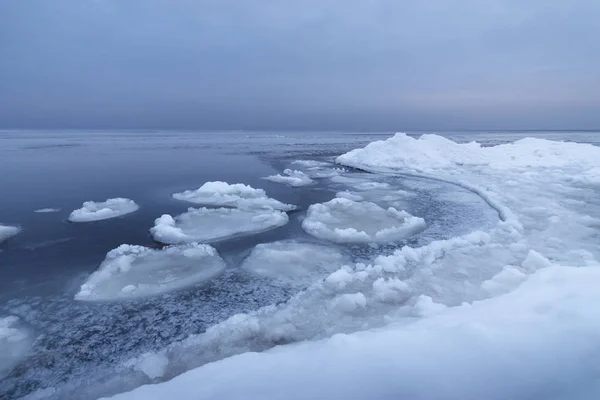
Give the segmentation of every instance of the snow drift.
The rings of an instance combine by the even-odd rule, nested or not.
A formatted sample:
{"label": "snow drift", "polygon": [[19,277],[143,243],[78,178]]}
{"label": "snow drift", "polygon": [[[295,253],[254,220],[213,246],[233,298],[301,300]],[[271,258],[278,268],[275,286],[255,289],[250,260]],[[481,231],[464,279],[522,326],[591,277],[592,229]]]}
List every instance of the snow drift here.
{"label": "snow drift", "polygon": [[102,202],[98,202],[90,201],[84,202],[82,208],[74,210],[69,216],[68,220],[72,222],[90,222],[113,218],[125,215],[136,211],[140,208],[133,200],[122,198],[112,198]]}

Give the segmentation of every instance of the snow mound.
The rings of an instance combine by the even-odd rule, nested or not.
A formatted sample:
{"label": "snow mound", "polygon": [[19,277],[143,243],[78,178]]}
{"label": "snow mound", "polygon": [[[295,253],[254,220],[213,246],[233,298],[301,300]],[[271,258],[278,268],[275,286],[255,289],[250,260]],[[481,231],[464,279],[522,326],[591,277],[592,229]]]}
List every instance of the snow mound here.
{"label": "snow mound", "polygon": [[[485,399],[494,400],[515,399],[592,400],[600,397],[600,372],[598,368],[600,325],[600,290],[600,268],[578,268],[554,266],[534,273],[513,292],[497,297],[449,308],[439,308],[413,323],[407,322],[389,325],[385,328],[349,334],[337,334],[328,339],[281,347],[261,353],[250,352],[205,365],[161,384],[144,386],[131,392],[113,396],[113,400],[176,398],[182,400],[202,398],[240,400],[272,398],[284,393],[288,399],[398,399],[403,398],[448,400],[455,399]],[[360,293],[337,297],[334,305],[353,312],[369,306]],[[425,308],[433,310],[431,303]]]}
{"label": "snow mound", "polygon": [[255,274],[288,284],[296,286],[305,286],[321,278],[338,269],[343,265],[351,262],[351,258],[335,247],[291,241],[281,241],[270,243],[260,244],[254,247],[250,254],[243,262],[242,268]]}
{"label": "snow mound", "polygon": [[129,245],[122,245],[109,252],[97,271],[91,274],[75,296],[76,300],[114,300],[155,295],[172,291],[177,289],[208,280],[220,273],[225,268],[225,264],[214,248],[208,245],[193,243],[185,245],[168,247],[161,249],[153,249],[141,246]]}
{"label": "snow mound", "polygon": [[279,174],[266,177],[264,179],[274,182],[279,183],[286,184],[293,187],[297,187],[309,185],[313,183],[313,181],[311,178],[301,171],[288,169],[283,170],[283,175]]}
{"label": "snow mound", "polygon": [[0,243],[17,234],[20,232],[20,227],[10,226],[0,224]]}
{"label": "snow mound", "polygon": [[207,182],[199,188],[195,190],[189,190],[171,195],[174,199],[186,201],[206,206],[230,207],[243,208],[268,208],[285,211],[290,211],[296,208],[294,205],[285,204],[277,200],[268,197],[263,189],[256,189],[244,184],[229,184],[225,182],[217,181]]}
{"label": "snow mound", "polygon": [[40,209],[34,210],[35,213],[54,213],[59,212],[62,210],[59,208],[44,208]]}
{"label": "snow mound", "polygon": [[415,217],[404,211],[399,211],[392,207],[385,209],[373,203],[353,201],[346,198],[335,198],[328,202],[311,205],[308,210],[306,218],[301,225],[306,232],[318,238],[341,243],[394,242],[402,240],[422,230],[427,226],[422,218]]}
{"label": "snow mound", "polygon": [[102,202],[98,202],[90,201],[84,202],[82,208],[73,211],[67,219],[72,222],[89,222],[113,218],[125,215],[136,211],[140,208],[133,200],[122,198],[112,198]]}
{"label": "snow mound", "polygon": [[170,215],[166,214],[155,220],[155,224],[150,231],[155,240],[162,243],[171,244],[199,242],[216,242],[234,237],[262,232],[285,225],[289,220],[286,213],[271,209],[262,209],[250,210],[223,208],[214,209],[202,208],[198,209],[190,208],[187,212],[179,215],[174,218]]}
{"label": "snow mound", "polygon": [[0,379],[2,379],[10,370],[15,365],[25,356],[30,347],[32,340],[30,333],[20,323],[20,319],[15,316],[0,318]]}

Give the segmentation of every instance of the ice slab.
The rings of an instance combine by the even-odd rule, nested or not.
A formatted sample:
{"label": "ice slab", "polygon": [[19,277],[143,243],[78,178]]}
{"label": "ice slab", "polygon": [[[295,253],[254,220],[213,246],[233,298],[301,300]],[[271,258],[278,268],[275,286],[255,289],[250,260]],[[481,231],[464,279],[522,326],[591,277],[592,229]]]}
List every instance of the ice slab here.
{"label": "ice slab", "polygon": [[244,184],[229,184],[225,182],[217,181],[207,182],[199,188],[195,190],[187,190],[183,192],[173,194],[172,198],[206,206],[246,208],[268,208],[285,211],[294,210],[296,206],[283,203],[275,199],[269,198],[263,189],[256,189]]}
{"label": "ice slab", "polygon": [[203,244],[192,243],[178,246],[171,246],[161,249],[153,249],[141,246],[129,245],[122,245],[109,252],[97,271],[91,274],[75,296],[76,300],[113,300],[149,296],[173,291],[190,285],[209,280],[225,269],[225,263],[213,247]]}
{"label": "ice slab", "polygon": [[62,210],[59,208],[44,208],[40,209],[34,210],[35,213],[54,213],[59,212]]}
{"label": "ice slab", "polygon": [[242,268],[255,274],[288,284],[296,286],[305,286],[321,278],[338,269],[343,265],[351,262],[351,258],[341,250],[335,247],[316,244],[291,241],[280,241],[270,243],[260,244],[254,247],[250,254],[243,262]]}
{"label": "ice slab", "polygon": [[313,180],[303,172],[297,170],[285,169],[282,174],[273,175],[263,178],[273,182],[286,184],[293,187],[297,187],[309,185],[313,183]]}
{"label": "ice slab", "polygon": [[15,226],[9,226],[0,224],[0,242],[2,242],[15,235],[19,233],[20,232],[20,228]]}
{"label": "ice slab", "polygon": [[19,318],[15,316],[0,318],[0,380],[27,354],[32,342],[32,338],[30,332],[21,323]]}
{"label": "ice slab", "polygon": [[287,214],[278,210],[266,209],[247,210],[224,208],[213,209],[203,208],[197,209],[191,208],[186,212],[174,218],[170,215],[166,214],[155,220],[155,225],[150,230],[155,240],[163,243],[170,244],[197,242],[203,242],[207,243],[219,241],[234,237],[262,232],[285,225],[289,220]]}
{"label": "ice slab", "polygon": [[319,168],[326,167],[331,165],[330,163],[321,161],[313,160],[294,160],[293,162],[292,160],[292,164],[297,165],[308,168]]}
{"label": "ice slab", "polygon": [[102,202],[98,202],[90,201],[84,202],[82,208],[73,211],[68,218],[70,222],[89,222],[113,218],[125,215],[136,211],[140,208],[133,200],[122,198],[112,198]]}
{"label": "ice slab", "polygon": [[392,207],[385,209],[371,202],[363,202],[350,200],[346,198],[335,198],[328,202],[311,205],[307,212],[307,216],[302,225],[306,232],[318,238],[341,243],[394,242],[402,240],[426,228],[426,222],[421,218],[413,216],[404,211],[399,211]]}

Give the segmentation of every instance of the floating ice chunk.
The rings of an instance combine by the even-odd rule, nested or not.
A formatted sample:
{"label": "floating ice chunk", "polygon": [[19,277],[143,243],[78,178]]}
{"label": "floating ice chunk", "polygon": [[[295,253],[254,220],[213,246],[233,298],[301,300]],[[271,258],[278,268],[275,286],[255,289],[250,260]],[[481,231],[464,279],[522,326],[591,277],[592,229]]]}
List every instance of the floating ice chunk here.
{"label": "floating ice chunk", "polygon": [[20,232],[20,228],[15,226],[11,226],[3,225],[0,224],[0,242],[2,242],[7,239],[19,233]]}
{"label": "floating ice chunk", "polygon": [[132,367],[136,370],[142,372],[151,379],[154,379],[163,377],[169,362],[168,358],[164,354],[148,352],[125,363],[125,367]]}
{"label": "floating ice chunk", "polygon": [[285,169],[282,176],[281,174],[269,176],[264,178],[265,179],[273,182],[286,184],[293,187],[305,186],[313,183],[313,180],[301,171],[288,169]]}
{"label": "floating ice chunk", "polygon": [[391,278],[387,280],[383,278],[379,278],[373,282],[373,289],[375,297],[380,301],[386,303],[398,303],[407,300],[411,294],[408,284],[403,281],[396,278]]}
{"label": "floating ice chunk", "polygon": [[305,286],[335,271],[343,265],[352,261],[348,256],[335,247],[291,241],[282,241],[257,245],[243,263],[241,267],[255,274],[294,285]]}
{"label": "floating ice chunk", "polygon": [[404,211],[399,211],[393,208],[384,209],[373,203],[367,202],[358,202],[342,198],[336,198],[328,202],[311,205],[307,212],[307,216],[302,225],[306,232],[316,237],[340,243],[381,242],[392,242],[404,239],[424,229],[426,225],[422,218],[415,217]]}
{"label": "floating ice chunk", "polygon": [[374,176],[367,176],[361,175],[360,177],[356,176],[335,176],[331,178],[331,181],[335,183],[340,183],[354,188],[361,191],[365,191],[381,189],[390,189],[390,185],[388,183],[382,182],[373,181]]}
{"label": "floating ice chunk", "polygon": [[169,244],[197,242],[215,242],[234,237],[262,232],[285,225],[289,220],[287,214],[278,210],[266,209],[249,210],[222,208],[214,209],[203,208],[197,209],[191,208],[186,212],[174,218],[170,215],[166,214],[155,220],[155,226],[149,230],[156,241]]}
{"label": "floating ice chunk", "polygon": [[59,208],[44,208],[40,209],[34,210],[35,213],[54,213],[59,212],[62,210]]}
{"label": "floating ice chunk", "polygon": [[285,211],[294,210],[296,206],[283,203],[277,200],[268,197],[263,189],[256,189],[244,184],[229,184],[225,182],[217,181],[207,182],[199,188],[195,190],[187,190],[183,192],[172,194],[173,198],[198,204],[208,206],[247,208],[270,208]]}
{"label": "floating ice chunk", "polygon": [[309,168],[305,173],[311,178],[321,179],[324,178],[332,178],[340,175],[347,172],[344,168]]}
{"label": "floating ice chunk", "polygon": [[200,282],[208,280],[218,274],[225,268],[225,264],[214,248],[208,245],[192,243],[185,245],[167,247],[163,249],[153,249],[141,246],[123,245],[109,252],[97,271],[93,272],[75,296],[76,300],[112,300],[148,296],[168,292]]}
{"label": "floating ice chunk", "polygon": [[308,168],[318,168],[325,167],[331,165],[330,163],[314,160],[296,160],[292,162],[292,164],[299,165]]}
{"label": "floating ice chunk", "polygon": [[364,199],[361,195],[357,194],[354,192],[346,191],[342,191],[344,192],[340,192],[336,193],[336,197],[339,198],[343,198],[354,201],[363,201]]}
{"label": "floating ice chunk", "polygon": [[68,218],[70,222],[89,222],[113,218],[125,215],[136,211],[140,208],[133,200],[122,198],[112,198],[102,202],[98,202],[90,201],[84,202],[82,208],[73,211]]}
{"label": "floating ice chunk", "polygon": [[4,377],[17,362],[25,356],[32,342],[31,337],[27,329],[22,326],[18,317],[14,316],[0,318],[0,380]]}
{"label": "floating ice chunk", "polygon": [[331,306],[335,309],[341,312],[348,313],[355,311],[366,308],[367,300],[364,294],[359,292],[360,293],[347,294],[343,294],[334,298],[331,302]]}

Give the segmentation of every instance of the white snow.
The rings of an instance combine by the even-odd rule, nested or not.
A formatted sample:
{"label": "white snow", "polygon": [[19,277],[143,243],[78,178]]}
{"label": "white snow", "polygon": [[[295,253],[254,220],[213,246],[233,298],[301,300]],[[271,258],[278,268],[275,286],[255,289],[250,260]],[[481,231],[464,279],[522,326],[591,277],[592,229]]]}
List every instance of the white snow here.
{"label": "white snow", "polygon": [[54,213],[59,212],[62,210],[59,208],[44,208],[40,209],[34,210],[35,213]]}
{"label": "white snow", "polygon": [[[440,310],[411,324],[393,324],[382,330],[368,331],[347,335],[339,334],[325,340],[281,347],[261,353],[247,353],[203,366],[161,384],[141,387],[129,393],[113,396],[113,400],[176,398],[180,400],[205,399],[247,400],[268,398],[305,399],[325,398],[338,399],[478,399],[498,400],[553,399],[597,399],[600,394],[600,371],[596,362],[600,356],[600,308],[596,307],[600,299],[600,268],[576,268],[555,266],[536,272],[512,293],[490,299]],[[353,294],[337,301],[350,309],[367,306],[359,294]]]}
{"label": "white snow", "polygon": [[[499,213],[499,222],[494,228],[417,247],[406,246],[389,254],[382,254],[366,263],[346,265],[284,303],[251,313],[237,315],[167,349],[168,366],[177,370],[196,368],[165,383],[140,388],[113,398],[123,400],[175,397],[181,400],[203,398],[241,399],[282,398],[294,399],[341,398],[349,400],[369,398],[462,399],[513,399],[590,400],[600,398],[600,307],[600,250],[598,246],[600,206],[600,148],[589,145],[529,139],[487,148],[475,143],[459,144],[432,134],[416,139],[400,133],[389,140],[376,142],[338,157],[338,163],[374,172],[413,174],[458,185],[479,195]],[[273,347],[277,344],[317,339],[321,340]]]}
{"label": "white snow", "polygon": [[328,202],[311,205],[307,211],[307,215],[302,225],[306,232],[318,238],[341,243],[382,242],[393,242],[402,240],[425,228],[425,221],[421,218],[415,217],[403,211],[399,211],[391,207],[386,210],[373,203],[356,201],[338,197]]}
{"label": "white snow", "polygon": [[225,182],[217,181],[207,182],[199,188],[195,190],[187,190],[183,192],[172,194],[173,198],[206,206],[230,207],[243,208],[268,208],[285,211],[289,211],[297,208],[293,205],[285,204],[277,200],[268,197],[263,189],[256,189],[244,184],[229,184]]}
{"label": "white snow", "polygon": [[112,198],[102,202],[98,202],[90,201],[84,202],[82,208],[74,210],[70,215],[68,219],[72,222],[89,222],[113,218],[125,215],[136,211],[140,208],[133,200],[122,198]]}
{"label": "white snow", "polygon": [[335,271],[343,265],[351,262],[351,258],[335,247],[316,244],[292,241],[280,241],[278,242],[266,243],[255,246],[248,257],[244,261],[241,268],[257,275],[296,286],[305,286],[322,278]]}
{"label": "white snow", "polygon": [[297,187],[309,185],[315,182],[303,172],[298,170],[284,169],[283,174],[279,174],[266,177],[264,179],[274,182],[279,183],[286,184],[293,187]]}
{"label": "white snow", "polygon": [[0,318],[0,380],[26,355],[32,343],[32,339],[30,333],[21,323],[19,318],[15,316]]}
{"label": "white snow", "polygon": [[0,243],[17,234],[20,232],[20,228],[15,226],[9,226],[0,224]]}
{"label": "white snow", "polygon": [[290,220],[285,212],[271,209],[259,209],[253,210],[222,208],[213,209],[205,208],[195,209],[190,207],[187,212],[179,215],[174,218],[170,215],[166,214],[155,220],[155,225],[150,230],[155,240],[164,243],[171,244],[197,242],[215,242],[238,236],[262,232],[285,225]]}
{"label": "white snow", "polygon": [[97,271],[91,274],[75,296],[76,300],[113,300],[154,295],[168,292],[211,279],[224,270],[225,264],[214,248],[208,245],[193,243],[185,245],[166,247],[162,249],[153,249],[141,246],[129,245],[122,245],[109,252]]}

